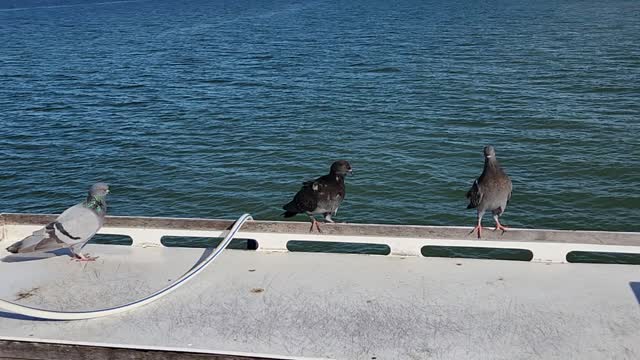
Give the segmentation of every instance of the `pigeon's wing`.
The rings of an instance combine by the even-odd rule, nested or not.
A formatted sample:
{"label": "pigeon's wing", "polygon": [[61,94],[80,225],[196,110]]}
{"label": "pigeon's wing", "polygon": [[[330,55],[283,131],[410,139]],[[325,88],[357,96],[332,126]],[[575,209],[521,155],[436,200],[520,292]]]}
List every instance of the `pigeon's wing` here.
{"label": "pigeon's wing", "polygon": [[293,201],[298,212],[311,212],[317,208],[318,198],[319,184],[314,181],[310,181],[303,183],[302,187],[294,197]]}
{"label": "pigeon's wing", "polygon": [[94,212],[82,204],[78,204],[68,209],[59,216],[57,220],[53,223],[55,232],[57,238],[69,245],[75,245],[81,243],[85,243],[91,239],[101,227],[103,220]]}
{"label": "pigeon's wing", "polygon": [[285,217],[291,216],[296,213],[311,212],[317,208],[319,185],[316,181],[308,181],[303,183],[302,187],[295,195],[292,201],[283,206],[283,209],[288,213],[285,213]]}
{"label": "pigeon's wing", "polygon": [[478,180],[475,180],[472,186],[468,192],[466,193],[466,197],[469,201],[469,203],[467,207],[467,209],[475,208],[479,205],[482,200],[483,196],[484,195],[478,182]]}

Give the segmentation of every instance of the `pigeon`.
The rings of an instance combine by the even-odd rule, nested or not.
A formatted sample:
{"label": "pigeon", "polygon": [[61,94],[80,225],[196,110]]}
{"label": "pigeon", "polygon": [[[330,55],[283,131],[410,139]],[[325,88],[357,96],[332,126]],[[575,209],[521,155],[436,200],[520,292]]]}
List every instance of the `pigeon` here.
{"label": "pigeon", "polygon": [[12,254],[50,251],[65,248],[69,248],[73,257],[79,261],[92,261],[98,258],[78,253],[81,249],[96,233],[103,225],[107,209],[106,196],[109,192],[109,186],[104,183],[95,183],[90,189],[86,200],[67,209],[52,222],[22,240],[15,243],[6,249]]}
{"label": "pigeon", "polygon": [[507,227],[499,223],[499,218],[504,212],[512,194],[512,184],[511,180],[500,166],[497,160],[494,147],[489,145],[484,148],[485,163],[483,171],[479,178],[475,180],[470,190],[467,192],[466,197],[470,201],[466,209],[477,208],[478,223],[469,234],[477,231],[478,238],[481,238],[482,227],[481,224],[482,218],[486,210],[491,211],[496,224],[494,231],[499,230],[506,231]]}
{"label": "pigeon", "polygon": [[286,218],[292,217],[299,213],[306,213],[310,218],[312,222],[310,232],[312,232],[315,226],[320,233],[321,231],[318,222],[315,217],[316,214],[322,214],[326,223],[334,223],[331,216],[335,216],[340,205],[344,199],[346,193],[344,177],[348,174],[352,174],[352,168],[349,162],[345,160],[340,160],[335,162],[331,166],[330,173],[311,181],[304,182],[301,189],[297,192],[292,201],[282,207],[285,211],[282,215]]}

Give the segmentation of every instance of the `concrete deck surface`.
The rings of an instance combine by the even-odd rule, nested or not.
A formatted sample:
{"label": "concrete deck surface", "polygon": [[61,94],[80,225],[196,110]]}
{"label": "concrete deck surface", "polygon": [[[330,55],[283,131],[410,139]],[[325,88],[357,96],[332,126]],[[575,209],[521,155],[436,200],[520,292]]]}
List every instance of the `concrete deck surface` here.
{"label": "concrete deck surface", "polygon": [[[268,354],[315,358],[368,359],[640,359],[640,265],[552,264],[506,261],[304,253],[288,253],[227,250],[216,263],[191,282],[165,298],[140,309],[112,317],[80,321],[62,322],[27,319],[8,313],[0,313],[0,338],[38,339],[103,344],[121,344],[142,347],[171,347],[198,350]],[[100,257],[95,263],[82,264],[72,261],[66,256],[23,262],[0,262],[0,298],[52,310],[91,310],[124,303],[147,295],[179,277],[203,255],[204,249],[165,248],[140,248],[124,246],[88,245],[84,250]]]}

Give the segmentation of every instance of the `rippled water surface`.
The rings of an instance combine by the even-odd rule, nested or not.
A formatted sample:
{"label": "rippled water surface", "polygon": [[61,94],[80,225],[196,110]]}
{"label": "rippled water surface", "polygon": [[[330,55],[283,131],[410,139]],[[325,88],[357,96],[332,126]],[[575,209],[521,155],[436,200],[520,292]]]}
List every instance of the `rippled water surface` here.
{"label": "rippled water surface", "polygon": [[259,219],[279,219],[280,207],[297,191],[301,182],[326,173],[333,159],[350,159],[356,175],[348,180],[348,196],[337,217],[340,221],[443,225],[474,225],[474,212],[466,209],[465,192],[482,170],[482,146],[494,143],[500,160],[514,181],[514,194],[503,220],[508,225],[533,228],[640,230],[640,2],[636,1],[360,1],[101,1],[7,0],[0,2],[0,212],[56,213],[81,200],[90,184],[100,179],[112,183],[111,214],[126,215],[234,218],[247,211]]}

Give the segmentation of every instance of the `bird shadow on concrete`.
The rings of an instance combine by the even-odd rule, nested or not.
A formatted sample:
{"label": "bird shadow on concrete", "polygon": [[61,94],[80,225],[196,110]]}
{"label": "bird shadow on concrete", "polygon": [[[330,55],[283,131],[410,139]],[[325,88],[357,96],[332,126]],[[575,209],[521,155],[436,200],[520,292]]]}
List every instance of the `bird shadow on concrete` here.
{"label": "bird shadow on concrete", "polygon": [[34,261],[47,259],[59,256],[72,256],[69,249],[57,249],[57,250],[39,253],[35,253],[13,255],[9,255],[4,257],[0,261],[7,263]]}
{"label": "bird shadow on concrete", "polygon": [[635,296],[638,303],[640,304],[640,282],[630,282],[630,285],[631,289]]}

